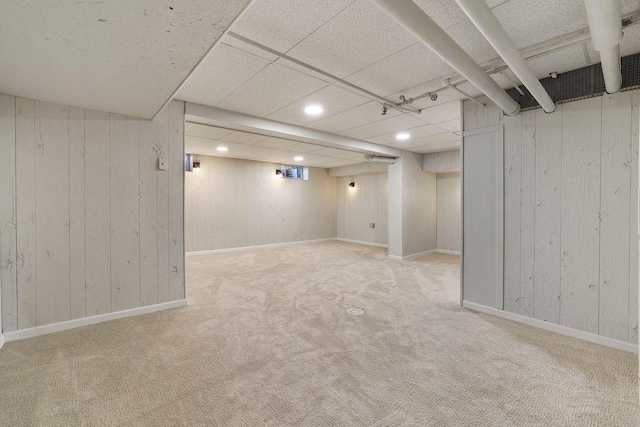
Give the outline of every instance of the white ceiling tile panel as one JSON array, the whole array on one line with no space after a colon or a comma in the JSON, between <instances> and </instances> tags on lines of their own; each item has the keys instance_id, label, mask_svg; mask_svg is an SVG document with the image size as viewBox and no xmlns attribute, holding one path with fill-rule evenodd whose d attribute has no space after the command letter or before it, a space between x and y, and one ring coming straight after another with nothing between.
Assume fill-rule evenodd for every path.
<instances>
[{"instance_id":1,"label":"white ceiling tile panel","mask_svg":"<svg viewBox=\"0 0 640 427\"><path fill-rule=\"evenodd\" d=\"M219 44L189 79L176 96L179 99L195 103L214 106L267 66L270 61L223 44Z\"/></svg>"},{"instance_id":2,"label":"white ceiling tile panel","mask_svg":"<svg viewBox=\"0 0 640 427\"><path fill-rule=\"evenodd\" d=\"M283 66L275 64L271 64L217 105L219 107L252 115L263 117L277 110L282 108L299 99L324 87L327 83Z\"/></svg>"},{"instance_id":3,"label":"white ceiling tile panel","mask_svg":"<svg viewBox=\"0 0 640 427\"><path fill-rule=\"evenodd\" d=\"M377 102L368 102L368 103L352 108L343 112L311 123L306 126L316 129L334 133L393 117L403 114L394 109L389 110L386 115L382 116L382 105Z\"/></svg>"},{"instance_id":4,"label":"white ceiling tile panel","mask_svg":"<svg viewBox=\"0 0 640 427\"><path fill-rule=\"evenodd\" d=\"M185 136L185 150L188 152L196 152L208 146L213 140L197 137L189 136Z\"/></svg>"},{"instance_id":5,"label":"white ceiling tile panel","mask_svg":"<svg viewBox=\"0 0 640 427\"><path fill-rule=\"evenodd\" d=\"M270 137L266 136L247 132L238 131L234 131L222 137L222 141L229 142L234 142L244 144L254 144Z\"/></svg>"},{"instance_id":6,"label":"white ceiling tile panel","mask_svg":"<svg viewBox=\"0 0 640 427\"><path fill-rule=\"evenodd\" d=\"M417 127L406 129L402 132L408 133L411 139L440 134L448 132L447 130L431 125L424 125ZM368 138L367 141L381 144L386 145L400 142L396 138L397 132L387 134L378 136L372 138Z\"/></svg>"},{"instance_id":7,"label":"white ceiling tile panel","mask_svg":"<svg viewBox=\"0 0 640 427\"><path fill-rule=\"evenodd\" d=\"M222 138L233 132L233 130L199 124L190 124L185 133L188 136L201 137L199 138L218 139Z\"/></svg>"},{"instance_id":8,"label":"white ceiling tile panel","mask_svg":"<svg viewBox=\"0 0 640 427\"><path fill-rule=\"evenodd\" d=\"M257 0L234 27L233 31L243 36L258 42L278 51L285 52L291 48L351 4L354 0L334 0L328 1L306 0Z\"/></svg>"},{"instance_id":9,"label":"white ceiling tile panel","mask_svg":"<svg viewBox=\"0 0 640 427\"><path fill-rule=\"evenodd\" d=\"M441 104L435 107L428 107L422 110L420 116L427 121L435 124L460 118L460 102L457 100Z\"/></svg>"},{"instance_id":10,"label":"white ceiling tile panel","mask_svg":"<svg viewBox=\"0 0 640 427\"><path fill-rule=\"evenodd\" d=\"M393 20L367 0L358 0L292 49L288 54L293 57L341 78L370 65L394 53L415 43L415 38L401 27Z\"/></svg>"},{"instance_id":11,"label":"white ceiling tile panel","mask_svg":"<svg viewBox=\"0 0 640 427\"><path fill-rule=\"evenodd\" d=\"M456 119L449 121L440 123L437 125L438 127L446 130L452 132L456 132L460 131L460 119Z\"/></svg>"},{"instance_id":12,"label":"white ceiling tile panel","mask_svg":"<svg viewBox=\"0 0 640 427\"><path fill-rule=\"evenodd\" d=\"M260 146L278 149L280 149L298 144L298 142L290 140L273 137L270 137L266 139L255 144L256 146Z\"/></svg>"},{"instance_id":13,"label":"white ceiling tile panel","mask_svg":"<svg viewBox=\"0 0 640 427\"><path fill-rule=\"evenodd\" d=\"M247 147L246 145L212 140L193 137L185 137L185 152L190 153L197 153L205 151L208 152L217 152L217 147L222 146L227 147L228 151L220 154L221 155L231 155Z\"/></svg>"},{"instance_id":14,"label":"white ceiling tile panel","mask_svg":"<svg viewBox=\"0 0 640 427\"><path fill-rule=\"evenodd\" d=\"M352 92L335 86L327 86L267 116L270 119L300 125L305 125L318 120L324 117L338 113L368 102L368 99ZM318 105L322 106L324 110L322 114L318 116L310 116L305 113L304 108L308 105Z\"/></svg>"},{"instance_id":15,"label":"white ceiling tile panel","mask_svg":"<svg viewBox=\"0 0 640 427\"><path fill-rule=\"evenodd\" d=\"M401 114L401 115L376 122L341 132L342 135L358 139L365 139L377 136L405 130L411 128L423 125L424 122L409 115Z\"/></svg>"},{"instance_id":16,"label":"white ceiling tile panel","mask_svg":"<svg viewBox=\"0 0 640 427\"><path fill-rule=\"evenodd\" d=\"M448 64L422 43L417 43L350 75L345 80L381 95L386 96L441 76L449 74L455 71Z\"/></svg>"},{"instance_id":17,"label":"white ceiling tile panel","mask_svg":"<svg viewBox=\"0 0 640 427\"><path fill-rule=\"evenodd\" d=\"M117 0L103 1L58 0L49 2L35 1L2 2L0 48L0 93L145 118L152 118L249 1L247 0L176 0L169 2Z\"/></svg>"}]
</instances>

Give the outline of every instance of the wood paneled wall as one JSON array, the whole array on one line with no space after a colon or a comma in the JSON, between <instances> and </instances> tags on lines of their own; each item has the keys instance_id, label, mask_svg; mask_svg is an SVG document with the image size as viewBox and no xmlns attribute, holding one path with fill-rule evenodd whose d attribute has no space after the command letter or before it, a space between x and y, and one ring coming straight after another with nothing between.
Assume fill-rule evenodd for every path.
<instances>
[{"instance_id":1,"label":"wood paneled wall","mask_svg":"<svg viewBox=\"0 0 640 427\"><path fill-rule=\"evenodd\" d=\"M387 245L388 239L387 216L388 218L387 183L387 172L381 173L348 176L344 176L337 179L337 237L352 240ZM355 183L354 189L347 186L351 182ZM371 228L369 223L375 223L375 227Z\"/></svg>"},{"instance_id":2,"label":"wood paneled wall","mask_svg":"<svg viewBox=\"0 0 640 427\"><path fill-rule=\"evenodd\" d=\"M485 99L487 107L480 107L468 101L464 102L464 130L470 130L503 123L505 127L505 253L504 258L505 310L523 315L628 342L638 342L638 134L640 91L635 90L563 104L552 114L546 114L541 109L521 113L513 117L503 116L499 108Z\"/></svg>"},{"instance_id":3,"label":"wood paneled wall","mask_svg":"<svg viewBox=\"0 0 640 427\"><path fill-rule=\"evenodd\" d=\"M309 168L309 181L288 179L275 175L275 171L280 165L270 163L210 156L198 155L197 159L201 164L200 172L186 173L186 251L191 252L301 241L335 237L335 178L329 177L326 169Z\"/></svg>"},{"instance_id":4,"label":"wood paneled wall","mask_svg":"<svg viewBox=\"0 0 640 427\"><path fill-rule=\"evenodd\" d=\"M183 165L184 103L173 100L153 121L141 120L95 111L9 96L0 95L0 248L3 328L5 332L185 298L183 224ZM156 168L158 157L167 159L168 169L162 172Z\"/></svg>"},{"instance_id":5,"label":"wood paneled wall","mask_svg":"<svg viewBox=\"0 0 640 427\"><path fill-rule=\"evenodd\" d=\"M423 161L423 156L417 153L402 151L402 238L403 256L408 256L436 249L437 245L436 175L432 173L426 173L422 171Z\"/></svg>"},{"instance_id":6,"label":"wood paneled wall","mask_svg":"<svg viewBox=\"0 0 640 427\"><path fill-rule=\"evenodd\" d=\"M460 172L450 172L436 174L437 186L437 248L442 250L458 252L461 250L461 216Z\"/></svg>"}]
</instances>

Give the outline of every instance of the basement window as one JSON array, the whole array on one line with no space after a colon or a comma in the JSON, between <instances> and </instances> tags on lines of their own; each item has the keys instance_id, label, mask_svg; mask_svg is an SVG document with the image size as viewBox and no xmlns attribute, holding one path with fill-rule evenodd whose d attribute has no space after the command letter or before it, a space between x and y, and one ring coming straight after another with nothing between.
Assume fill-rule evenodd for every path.
<instances>
[{"instance_id":1,"label":"basement window","mask_svg":"<svg viewBox=\"0 0 640 427\"><path fill-rule=\"evenodd\" d=\"M280 165L280 171L283 178L296 179L304 180L308 180L308 167L292 165Z\"/></svg>"}]
</instances>

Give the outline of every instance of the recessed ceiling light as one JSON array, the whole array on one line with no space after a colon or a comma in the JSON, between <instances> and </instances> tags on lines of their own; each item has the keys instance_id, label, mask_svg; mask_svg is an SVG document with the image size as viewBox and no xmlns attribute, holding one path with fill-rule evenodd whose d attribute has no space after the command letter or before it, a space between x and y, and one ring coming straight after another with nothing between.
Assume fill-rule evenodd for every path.
<instances>
[{"instance_id":1,"label":"recessed ceiling light","mask_svg":"<svg viewBox=\"0 0 640 427\"><path fill-rule=\"evenodd\" d=\"M304 160L302 156L296 156L295 155L294 160L300 162L298 161L302 161Z\"/></svg>"},{"instance_id":2,"label":"recessed ceiling light","mask_svg":"<svg viewBox=\"0 0 640 427\"><path fill-rule=\"evenodd\" d=\"M224 146L218 146L217 149L217 151L222 152L227 152L228 150L228 148Z\"/></svg>"},{"instance_id":3,"label":"recessed ceiling light","mask_svg":"<svg viewBox=\"0 0 640 427\"><path fill-rule=\"evenodd\" d=\"M319 105L307 105L304 110L306 114L311 115L318 115L322 113L323 112L323 108Z\"/></svg>"},{"instance_id":4,"label":"recessed ceiling light","mask_svg":"<svg viewBox=\"0 0 640 427\"><path fill-rule=\"evenodd\" d=\"M408 140L410 138L410 134L405 132L401 132L403 133L399 133L396 135L396 139L400 141Z\"/></svg>"}]
</instances>

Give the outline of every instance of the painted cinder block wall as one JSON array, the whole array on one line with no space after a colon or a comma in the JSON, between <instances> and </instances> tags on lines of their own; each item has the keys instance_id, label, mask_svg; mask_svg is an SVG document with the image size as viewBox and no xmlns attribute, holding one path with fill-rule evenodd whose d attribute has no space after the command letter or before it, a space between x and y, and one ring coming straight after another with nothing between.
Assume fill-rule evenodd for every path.
<instances>
[{"instance_id":1,"label":"painted cinder block wall","mask_svg":"<svg viewBox=\"0 0 640 427\"><path fill-rule=\"evenodd\" d=\"M174 100L152 120L141 120L112 114L4 95L0 95L0 260L0 286L2 290L2 327L6 332L177 300L185 299L183 219L183 190L184 103ZM157 170L158 157L167 159L167 170Z\"/></svg>"},{"instance_id":2,"label":"painted cinder block wall","mask_svg":"<svg viewBox=\"0 0 640 427\"><path fill-rule=\"evenodd\" d=\"M631 343L638 343L638 155L640 90L596 97L559 105L556 112L547 115L541 109L524 112L512 117L504 116L496 105L485 99L486 107L468 101L464 102L464 131L504 124L504 310L510 312Z\"/></svg>"}]
</instances>

